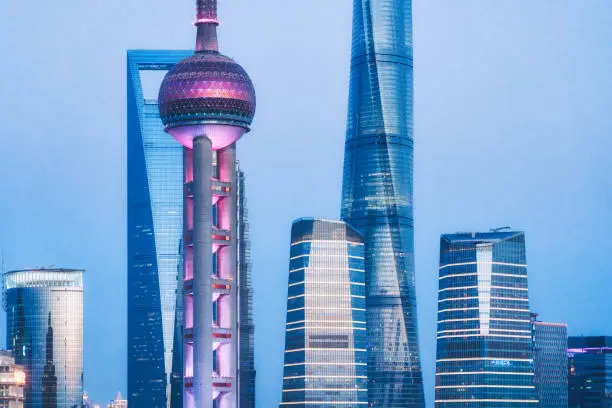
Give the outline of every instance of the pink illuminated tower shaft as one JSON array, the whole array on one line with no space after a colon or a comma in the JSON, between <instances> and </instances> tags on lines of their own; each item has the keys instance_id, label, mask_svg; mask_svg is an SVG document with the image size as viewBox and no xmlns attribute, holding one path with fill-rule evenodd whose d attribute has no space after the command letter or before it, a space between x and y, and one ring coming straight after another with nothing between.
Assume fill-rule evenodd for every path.
<instances>
[{"instance_id":1,"label":"pink illuminated tower shaft","mask_svg":"<svg viewBox=\"0 0 612 408\"><path fill-rule=\"evenodd\" d=\"M185 277L185 312L184 373L185 379L184 408L211 407L212 401L216 400L216 406L222 408L235 408L237 404L237 304L236 213L236 168L235 143L213 153L211 141L205 135L193 138L193 149L185 148L185 201L184 210L186 245L184 253ZM216 155L216 166L213 167L213 155ZM216 210L213 218L213 205Z\"/></svg>"},{"instance_id":2,"label":"pink illuminated tower shaft","mask_svg":"<svg viewBox=\"0 0 612 408\"><path fill-rule=\"evenodd\" d=\"M216 0L197 0L197 37L195 54L176 64L165 77L159 92L160 116L165 126L165 130L184 146L184 277L183 288L185 321L183 345L184 355L183 408L238 408L238 304L237 249L236 142L244 133L249 131L255 110L255 92L252 82L242 67L229 58L218 52Z\"/></svg>"}]
</instances>

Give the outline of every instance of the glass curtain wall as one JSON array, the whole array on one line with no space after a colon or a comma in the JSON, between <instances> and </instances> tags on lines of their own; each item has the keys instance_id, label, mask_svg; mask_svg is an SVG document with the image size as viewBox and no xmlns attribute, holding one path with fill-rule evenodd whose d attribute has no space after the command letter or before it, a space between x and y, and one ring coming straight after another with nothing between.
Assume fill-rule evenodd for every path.
<instances>
[{"instance_id":1,"label":"glass curtain wall","mask_svg":"<svg viewBox=\"0 0 612 408\"><path fill-rule=\"evenodd\" d=\"M130 50L127 55L127 207L128 333L128 399L130 406L153 408L180 407L182 402L182 371L181 342L175 348L177 324L175 319L181 319L181 310L177 306L177 293L181 293L178 283L183 227L183 147L165 133L158 111L157 93L164 75L175 63L192 54L192 51L162 50Z\"/></svg>"},{"instance_id":2,"label":"glass curtain wall","mask_svg":"<svg viewBox=\"0 0 612 408\"><path fill-rule=\"evenodd\" d=\"M281 407L350 407L367 406L367 373L364 259L362 237L358 232L343 222L306 218L295 221L292 228L289 270L283 391Z\"/></svg>"},{"instance_id":3,"label":"glass curtain wall","mask_svg":"<svg viewBox=\"0 0 612 408\"><path fill-rule=\"evenodd\" d=\"M440 254L435 404L436 408L537 408L538 402L534 379L534 364L525 249L525 238L522 232L505 231L485 233L464 233L443 235L441 239Z\"/></svg>"},{"instance_id":4,"label":"glass curtain wall","mask_svg":"<svg viewBox=\"0 0 612 408\"><path fill-rule=\"evenodd\" d=\"M424 401L421 366L418 341L414 264L413 183L413 65L412 0L353 0L353 32L349 100L348 124L346 137L341 217L363 233L365 245L365 263L367 287L369 393L370 406L390 408L424 408Z\"/></svg>"}]
</instances>

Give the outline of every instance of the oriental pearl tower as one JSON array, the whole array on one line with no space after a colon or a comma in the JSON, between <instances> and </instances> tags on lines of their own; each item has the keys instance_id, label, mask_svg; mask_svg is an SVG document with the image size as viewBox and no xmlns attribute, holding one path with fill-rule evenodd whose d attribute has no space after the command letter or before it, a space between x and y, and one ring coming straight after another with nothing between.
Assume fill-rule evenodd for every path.
<instances>
[{"instance_id":1,"label":"oriental pearl tower","mask_svg":"<svg viewBox=\"0 0 612 408\"><path fill-rule=\"evenodd\" d=\"M197 0L197 17L195 23L197 28L196 49L194 54L176 64L165 76L159 92L159 110L166 131L184 146L184 210L183 269L184 319L183 342L183 408L238 408L238 358L238 290L236 238L237 223L236 168L236 141L249 130L255 111L255 93L253 85L245 70L230 58L219 53L217 38L217 0Z\"/></svg>"}]
</instances>

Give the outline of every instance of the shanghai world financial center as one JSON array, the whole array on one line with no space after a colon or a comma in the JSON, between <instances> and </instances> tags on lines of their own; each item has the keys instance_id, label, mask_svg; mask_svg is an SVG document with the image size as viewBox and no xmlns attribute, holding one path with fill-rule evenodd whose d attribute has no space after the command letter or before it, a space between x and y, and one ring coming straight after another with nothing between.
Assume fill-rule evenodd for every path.
<instances>
[{"instance_id":1,"label":"shanghai world financial center","mask_svg":"<svg viewBox=\"0 0 612 408\"><path fill-rule=\"evenodd\" d=\"M130 51L127 58L128 148L128 322L128 399L131 406L148 406L154 408L167 408L171 400L181 401L180 387L171 388L173 373L182 378L182 364L176 366L176 362L182 361L180 347L174 347L177 323L177 289L183 221L182 216L183 195L182 166L183 149L164 133L157 106L157 89L161 80L161 74L190 53L179 51Z\"/></svg>"}]
</instances>

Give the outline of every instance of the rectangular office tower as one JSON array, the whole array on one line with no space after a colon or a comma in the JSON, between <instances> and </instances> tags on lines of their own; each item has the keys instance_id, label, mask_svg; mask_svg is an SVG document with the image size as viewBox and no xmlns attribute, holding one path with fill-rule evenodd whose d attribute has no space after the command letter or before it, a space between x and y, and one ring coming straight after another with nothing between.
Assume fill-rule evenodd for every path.
<instances>
[{"instance_id":1,"label":"rectangular office tower","mask_svg":"<svg viewBox=\"0 0 612 408\"><path fill-rule=\"evenodd\" d=\"M341 218L359 230L364 235L367 290L369 406L389 408L424 408L424 399L420 355L418 340L414 261L413 182L413 63L412 0L353 0L353 28L348 117L345 147Z\"/></svg>"},{"instance_id":2,"label":"rectangular office tower","mask_svg":"<svg viewBox=\"0 0 612 408\"><path fill-rule=\"evenodd\" d=\"M344 222L307 218L295 220L292 227L289 271L283 390L281 406L301 408L314 407L331 408L368 406L365 297L364 249L361 234Z\"/></svg>"},{"instance_id":3,"label":"rectangular office tower","mask_svg":"<svg viewBox=\"0 0 612 408\"><path fill-rule=\"evenodd\" d=\"M538 401L534 381L534 369L524 232L498 231L483 233L460 233L441 236L440 255L435 406L439 408L536 408Z\"/></svg>"},{"instance_id":4,"label":"rectangular office tower","mask_svg":"<svg viewBox=\"0 0 612 408\"><path fill-rule=\"evenodd\" d=\"M7 345L14 353L15 363L25 367L24 408L72 408L81 406L83 391L83 271L68 269L13 270L5 273L3 279L4 305L7 316Z\"/></svg>"},{"instance_id":5,"label":"rectangular office tower","mask_svg":"<svg viewBox=\"0 0 612 408\"><path fill-rule=\"evenodd\" d=\"M568 408L568 382L567 369L568 365L567 350L568 339L567 332L567 325L562 323L541 322L536 320L534 315L533 328L534 354L535 374L535 382L539 403L538 408Z\"/></svg>"},{"instance_id":6,"label":"rectangular office tower","mask_svg":"<svg viewBox=\"0 0 612 408\"><path fill-rule=\"evenodd\" d=\"M612 337L569 337L568 342L569 374L569 408L612 408Z\"/></svg>"},{"instance_id":7,"label":"rectangular office tower","mask_svg":"<svg viewBox=\"0 0 612 408\"><path fill-rule=\"evenodd\" d=\"M183 147L165 134L163 125L159 116L157 99L159 87L165 73L181 59L192 53L188 51L151 50L134 50L127 53L127 200L128 342L128 399L130 406L153 408L182 407L182 335L174 332L180 329L181 298L177 309L177 286L181 257L180 249L183 231Z\"/></svg>"}]
</instances>

